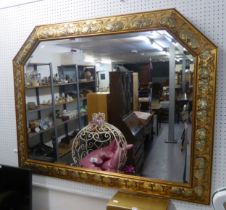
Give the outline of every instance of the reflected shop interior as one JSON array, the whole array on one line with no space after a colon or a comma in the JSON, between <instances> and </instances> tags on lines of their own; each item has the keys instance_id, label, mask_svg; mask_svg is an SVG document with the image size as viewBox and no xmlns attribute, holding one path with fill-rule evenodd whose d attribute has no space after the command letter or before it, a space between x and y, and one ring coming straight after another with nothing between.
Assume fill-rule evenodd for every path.
<instances>
[{"instance_id":1,"label":"reflected shop interior","mask_svg":"<svg viewBox=\"0 0 226 210\"><path fill-rule=\"evenodd\" d=\"M107 171L123 173L151 178L185 183L190 181L191 148L192 132L192 109L194 58L180 43L165 30L150 31L90 37L65 39L40 42L26 63L24 69L25 81L27 132L29 159L37 160ZM116 133L120 130L125 138L121 140L127 144L125 152L121 151L117 138L106 143L94 142L90 143L86 155L82 151L86 143L76 142L76 136L84 128L89 131L88 123L92 121L93 113L105 113L94 116L107 122L101 132L108 132L108 127L113 125Z\"/></svg>"}]
</instances>

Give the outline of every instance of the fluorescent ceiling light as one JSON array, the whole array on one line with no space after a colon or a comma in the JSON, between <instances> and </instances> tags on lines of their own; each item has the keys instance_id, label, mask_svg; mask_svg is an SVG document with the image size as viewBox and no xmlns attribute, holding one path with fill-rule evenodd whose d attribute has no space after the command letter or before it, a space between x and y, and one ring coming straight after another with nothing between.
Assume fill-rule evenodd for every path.
<instances>
[{"instance_id":1,"label":"fluorescent ceiling light","mask_svg":"<svg viewBox=\"0 0 226 210\"><path fill-rule=\"evenodd\" d=\"M161 34L155 31L150 31L150 33L149 37L153 39L158 38Z\"/></svg>"},{"instance_id":2,"label":"fluorescent ceiling light","mask_svg":"<svg viewBox=\"0 0 226 210\"><path fill-rule=\"evenodd\" d=\"M178 47L179 45L179 43L173 40L172 43L175 47Z\"/></svg>"},{"instance_id":3,"label":"fluorescent ceiling light","mask_svg":"<svg viewBox=\"0 0 226 210\"><path fill-rule=\"evenodd\" d=\"M94 63L95 61L94 57L90 56L85 56L85 57L84 61L90 63Z\"/></svg>"},{"instance_id":4,"label":"fluorescent ceiling light","mask_svg":"<svg viewBox=\"0 0 226 210\"><path fill-rule=\"evenodd\" d=\"M111 64L112 63L111 59L101 59L101 61L100 62L104 64Z\"/></svg>"},{"instance_id":5,"label":"fluorescent ceiling light","mask_svg":"<svg viewBox=\"0 0 226 210\"><path fill-rule=\"evenodd\" d=\"M100 62L97 62L96 65L97 68L100 67Z\"/></svg>"},{"instance_id":6,"label":"fluorescent ceiling light","mask_svg":"<svg viewBox=\"0 0 226 210\"><path fill-rule=\"evenodd\" d=\"M165 37L169 42L172 42L174 40L172 36L168 33L165 31L159 31L159 33Z\"/></svg>"},{"instance_id":7,"label":"fluorescent ceiling light","mask_svg":"<svg viewBox=\"0 0 226 210\"><path fill-rule=\"evenodd\" d=\"M157 49L161 51L164 51L164 48L157 43L158 42L152 41L152 46Z\"/></svg>"},{"instance_id":8,"label":"fluorescent ceiling light","mask_svg":"<svg viewBox=\"0 0 226 210\"><path fill-rule=\"evenodd\" d=\"M143 41L147 44L150 44L150 41L148 37L144 36L138 36L133 38Z\"/></svg>"},{"instance_id":9,"label":"fluorescent ceiling light","mask_svg":"<svg viewBox=\"0 0 226 210\"><path fill-rule=\"evenodd\" d=\"M131 53L138 53L138 51L136 50L131 50Z\"/></svg>"},{"instance_id":10,"label":"fluorescent ceiling light","mask_svg":"<svg viewBox=\"0 0 226 210\"><path fill-rule=\"evenodd\" d=\"M143 41L148 45L150 45L151 43L152 47L153 47L161 51L165 50L164 49L163 47L154 40L152 38L144 36L138 36L133 38L135 38L135 39Z\"/></svg>"}]
</instances>

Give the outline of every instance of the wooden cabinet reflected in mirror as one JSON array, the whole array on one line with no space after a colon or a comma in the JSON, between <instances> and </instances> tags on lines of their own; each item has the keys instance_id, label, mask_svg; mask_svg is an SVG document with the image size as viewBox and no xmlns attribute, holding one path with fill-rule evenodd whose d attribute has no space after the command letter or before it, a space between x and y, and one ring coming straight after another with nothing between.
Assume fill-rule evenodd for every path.
<instances>
[{"instance_id":1,"label":"wooden cabinet reflected in mirror","mask_svg":"<svg viewBox=\"0 0 226 210\"><path fill-rule=\"evenodd\" d=\"M209 203L211 162L212 154L212 132L215 89L216 55L216 47L175 10L159 11L70 23L39 26L34 30L14 60L15 90L20 93L16 96L17 119L20 162L21 166L32 168L37 173L108 186L117 187L131 191L140 192L196 202ZM92 114L101 112L105 114L105 122L102 127L97 129L98 139L92 132L93 127ZM82 136L83 140L79 139L78 135ZM113 137L107 140L108 135Z\"/></svg>"}]
</instances>

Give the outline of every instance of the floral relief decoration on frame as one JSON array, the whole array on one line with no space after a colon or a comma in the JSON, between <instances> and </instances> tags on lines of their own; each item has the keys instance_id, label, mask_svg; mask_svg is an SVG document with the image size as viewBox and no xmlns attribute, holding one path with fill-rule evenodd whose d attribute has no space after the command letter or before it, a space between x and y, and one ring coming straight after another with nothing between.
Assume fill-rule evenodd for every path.
<instances>
[{"instance_id":1,"label":"floral relief decoration on frame","mask_svg":"<svg viewBox=\"0 0 226 210\"><path fill-rule=\"evenodd\" d=\"M16 109L17 115L17 130L19 150L20 165L24 167L32 168L34 172L41 174L99 185L118 188L140 193L144 193L171 198L206 204L210 201L212 153L213 138L215 86L217 61L217 47L200 32L175 9L170 9L156 11L101 18L92 20L78 21L67 23L52 24L39 26L35 28L13 60L14 68ZM191 183L185 184L176 184L168 181L156 180L120 174L94 171L55 164L31 160L27 158L26 122L25 105L24 80L24 65L31 54L39 42L47 40L66 39L66 38L112 34L117 33L126 33L156 29L165 29L173 36L196 57L196 74L195 95L196 103L194 103L193 146L193 152L191 176Z\"/></svg>"}]
</instances>

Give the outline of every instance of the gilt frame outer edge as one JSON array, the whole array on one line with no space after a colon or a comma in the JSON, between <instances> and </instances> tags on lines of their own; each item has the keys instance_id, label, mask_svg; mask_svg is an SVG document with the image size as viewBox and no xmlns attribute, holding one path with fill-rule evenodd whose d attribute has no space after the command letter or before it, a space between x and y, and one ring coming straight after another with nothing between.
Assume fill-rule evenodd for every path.
<instances>
[{"instance_id":1,"label":"gilt frame outer edge","mask_svg":"<svg viewBox=\"0 0 226 210\"><path fill-rule=\"evenodd\" d=\"M18 145L19 161L20 167L31 168L35 173L50 176L109 187L115 187L124 190L137 193L144 193L150 195L182 200L203 204L210 204L212 160L215 108L217 57L217 47L181 14L175 9L162 10L129 14L85 20L63 23L36 26L19 51L13 60L16 115ZM183 184L160 180L150 179L116 173L102 172L68 166L37 161L28 159L27 151L27 137L24 80L24 65L29 57L36 47L41 41L71 38L76 37L97 36L101 35L125 33L150 30L156 29L165 29L179 41L183 46L187 48L192 55L196 57L196 66L194 86L193 121L193 138L191 164L191 182L187 184Z\"/></svg>"}]
</instances>

